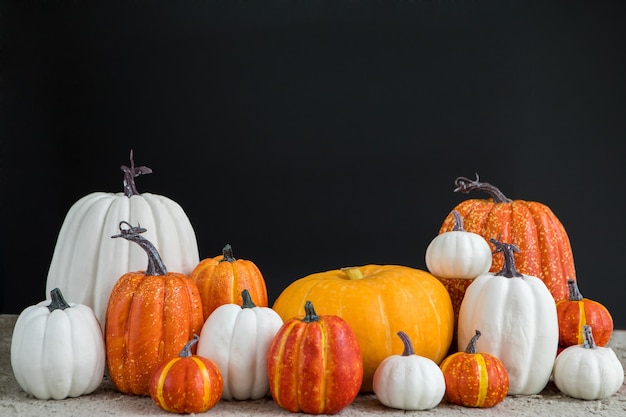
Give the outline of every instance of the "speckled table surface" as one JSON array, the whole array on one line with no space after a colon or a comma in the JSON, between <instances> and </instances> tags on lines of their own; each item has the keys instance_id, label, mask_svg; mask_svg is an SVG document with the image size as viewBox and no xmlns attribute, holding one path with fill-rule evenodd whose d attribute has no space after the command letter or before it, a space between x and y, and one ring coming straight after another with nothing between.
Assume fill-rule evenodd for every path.
<instances>
[{"instance_id":1,"label":"speckled table surface","mask_svg":"<svg viewBox=\"0 0 626 417\"><path fill-rule=\"evenodd\" d=\"M0 415L4 417L56 416L60 417L73 416L162 416L170 414L159 409L149 397L139 397L126 395L116 391L111 381L105 378L100 387L92 394L61 400L38 400L21 390L14 377L10 362L10 345L13 328L17 315L0 315ZM528 396L509 396L495 407L484 409L474 409L457 406L443 401L431 410L408 412L386 407L379 402L374 395L360 395L337 415L342 416L401 416L412 415L424 417L433 416L445 417L462 416L482 416L486 417L503 416L556 416L579 417L591 415L613 417L626 416L626 384L611 398L597 401L586 401L569 398L560 393L553 383L549 383L541 394ZM285 416L293 414L277 406L270 397L262 400L233 402L221 401L204 414L216 416ZM615 331L609 346L614 349L621 361L626 366L626 331Z\"/></svg>"}]
</instances>

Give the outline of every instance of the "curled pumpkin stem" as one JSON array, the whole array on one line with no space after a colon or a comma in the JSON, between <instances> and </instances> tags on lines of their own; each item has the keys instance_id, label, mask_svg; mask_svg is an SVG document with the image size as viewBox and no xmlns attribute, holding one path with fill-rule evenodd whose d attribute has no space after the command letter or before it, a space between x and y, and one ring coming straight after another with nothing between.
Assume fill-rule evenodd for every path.
<instances>
[{"instance_id":1,"label":"curled pumpkin stem","mask_svg":"<svg viewBox=\"0 0 626 417\"><path fill-rule=\"evenodd\" d=\"M504 256L504 263L502 268L496 275L505 277L509 278L518 277L524 276L516 270L515 266L514 257L514 253L519 252L519 248L514 244L501 242L497 239L491 238L490 241L494 244L496 248L494 253L502 252Z\"/></svg>"},{"instance_id":2,"label":"curled pumpkin stem","mask_svg":"<svg viewBox=\"0 0 626 417\"><path fill-rule=\"evenodd\" d=\"M485 182L480 182L478 174L476 173L476 180L471 180L465 177L459 177L455 179L455 187L454 192L459 192L467 194L472 191L480 191L488 193L493 199L495 203L507 203L513 201L508 198L496 187L489 183Z\"/></svg>"},{"instance_id":3,"label":"curled pumpkin stem","mask_svg":"<svg viewBox=\"0 0 626 417\"><path fill-rule=\"evenodd\" d=\"M145 274L151 276L161 276L167 274L167 270L155 246L141 235L147 230L139 225L133 226L128 222L122 220L119 224L120 234L111 236L113 238L118 238L120 237L138 244L148 255L148 265ZM127 228L122 228L123 224L129 227Z\"/></svg>"},{"instance_id":4,"label":"curled pumpkin stem","mask_svg":"<svg viewBox=\"0 0 626 417\"><path fill-rule=\"evenodd\" d=\"M195 345L199 340L199 336L196 334L194 334L192 340L191 340L185 344L185 345L179 354L180 359L181 358L188 358L192 356L192 354L191 350L194 344Z\"/></svg>"},{"instance_id":5,"label":"curled pumpkin stem","mask_svg":"<svg viewBox=\"0 0 626 417\"><path fill-rule=\"evenodd\" d=\"M475 334L471 339L466 348L465 353L473 354L477 353L477 343L478 339L481 335L481 332L477 329L476 331L475 329Z\"/></svg>"},{"instance_id":6,"label":"curled pumpkin stem","mask_svg":"<svg viewBox=\"0 0 626 417\"><path fill-rule=\"evenodd\" d=\"M152 169L145 166L135 167L134 164L133 154L133 150L131 148L130 153L130 158L131 166L122 165L121 169L124 173L124 178L123 182L124 186L124 194L128 197L135 195L140 195L136 187L134 178L140 175L152 173Z\"/></svg>"},{"instance_id":7,"label":"curled pumpkin stem","mask_svg":"<svg viewBox=\"0 0 626 417\"><path fill-rule=\"evenodd\" d=\"M402 356L407 356L414 355L415 353L414 348L411 341L409 337L405 332L401 331L397 332L397 334L401 339L403 343L404 350L403 351Z\"/></svg>"},{"instance_id":8,"label":"curled pumpkin stem","mask_svg":"<svg viewBox=\"0 0 626 417\"><path fill-rule=\"evenodd\" d=\"M454 220L454 225L452 230L455 231L465 231L464 226L463 218L457 210L453 210L452 213Z\"/></svg>"}]
</instances>

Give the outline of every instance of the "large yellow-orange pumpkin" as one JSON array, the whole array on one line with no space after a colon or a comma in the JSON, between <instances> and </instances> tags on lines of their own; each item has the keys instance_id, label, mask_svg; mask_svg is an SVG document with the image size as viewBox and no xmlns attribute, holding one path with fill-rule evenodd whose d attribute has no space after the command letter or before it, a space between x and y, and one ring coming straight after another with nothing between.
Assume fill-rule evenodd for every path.
<instances>
[{"instance_id":1,"label":"large yellow-orange pumpkin","mask_svg":"<svg viewBox=\"0 0 626 417\"><path fill-rule=\"evenodd\" d=\"M516 257L515 263L518 271L523 274L539 277L547 286L556 302L568 298L567 279L576 279L574 260L569 238L563 225L549 207L539 202L509 199L496 187L488 183L478 181L478 175L475 181L461 176L455 180L455 192L468 193L472 191L481 191L489 194L492 198L484 199L469 199L458 204L454 209L463 217L465 230L479 234L488 241L493 238L515 244L520 250ZM444 220L439 232L442 233L453 230L454 222L452 211ZM503 257L494 256L490 272L499 272L503 265ZM491 244L493 252L495 247Z\"/></svg>"},{"instance_id":2,"label":"large yellow-orange pumpkin","mask_svg":"<svg viewBox=\"0 0 626 417\"><path fill-rule=\"evenodd\" d=\"M147 240L140 235L145 229L131 226L126 222L120 222L120 234L112 237L122 237L138 244L148 253L148 267L146 271L130 272L121 276L114 286L106 309L105 338L108 370L112 381L118 390L126 394L149 395L149 380L154 369L165 360L175 357L193 336L200 333L203 323L201 299L196 286L186 274L167 271L155 247ZM128 229L121 229L123 224L130 226Z\"/></svg>"},{"instance_id":3,"label":"large yellow-orange pumpkin","mask_svg":"<svg viewBox=\"0 0 626 417\"><path fill-rule=\"evenodd\" d=\"M277 405L291 412L301 412L309 414L335 414L351 403L358 395L363 376L363 366L361 352L358 340L348 323L340 317L332 315L317 315L312 302L308 301L304 305L305 316L298 316L286 321L274 337L267 354L267 369L271 394Z\"/></svg>"},{"instance_id":4,"label":"large yellow-orange pumpkin","mask_svg":"<svg viewBox=\"0 0 626 417\"><path fill-rule=\"evenodd\" d=\"M446 356L452 340L454 321L454 315L450 296L441 282L431 274L425 271L405 266L391 265L367 265L317 273L298 279L285 288L272 307L285 321L299 314L308 299L314 303L319 314L337 315L346 320L357 335L362 351L364 366L364 376L361 392L371 392L375 370L385 358L403 349L402 341L395 335L400 331L404 331L414 343L415 353L439 363Z\"/></svg>"},{"instance_id":5,"label":"large yellow-orange pumpkin","mask_svg":"<svg viewBox=\"0 0 626 417\"><path fill-rule=\"evenodd\" d=\"M235 258L230 243L223 248L223 254L215 257L203 259L189 275L197 286L202 300L204 320L218 307L224 304L235 304L242 305L242 291L246 289L257 307L268 307L268 298L266 285L263 275L255 263L249 260Z\"/></svg>"}]
</instances>

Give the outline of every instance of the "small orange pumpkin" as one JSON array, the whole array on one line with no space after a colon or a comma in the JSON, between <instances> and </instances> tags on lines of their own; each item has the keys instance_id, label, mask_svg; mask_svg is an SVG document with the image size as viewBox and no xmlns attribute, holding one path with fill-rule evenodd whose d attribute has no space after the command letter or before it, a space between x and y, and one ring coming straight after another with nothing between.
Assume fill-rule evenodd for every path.
<instances>
[{"instance_id":1,"label":"small orange pumpkin","mask_svg":"<svg viewBox=\"0 0 626 417\"><path fill-rule=\"evenodd\" d=\"M446 399L455 404L467 407L487 408L494 406L504 400L509 388L509 380L507 371L501 361L496 357L487 353L477 353L476 343L481 334L477 329L474 337L473 336L464 352L457 352L447 357L440 365L446 382Z\"/></svg>"},{"instance_id":2,"label":"small orange pumpkin","mask_svg":"<svg viewBox=\"0 0 626 417\"><path fill-rule=\"evenodd\" d=\"M301 412L309 414L335 414L351 403L358 395L363 376L363 365L360 347L356 336L346 321L335 315L317 315L311 301L305 303L305 317L294 317L286 321L276 334L268 351L267 366L271 394L277 405L291 412Z\"/></svg>"},{"instance_id":3,"label":"small orange pumpkin","mask_svg":"<svg viewBox=\"0 0 626 417\"><path fill-rule=\"evenodd\" d=\"M589 325L593 330L593 337L596 345L601 346L605 346L609 341L612 335L613 329L613 319L607 308L602 304L596 301L583 297L575 280L568 280L569 292L569 299L560 301L556 303L559 325L559 346L561 349L571 346L579 345L584 343L584 326Z\"/></svg>"},{"instance_id":4,"label":"small orange pumpkin","mask_svg":"<svg viewBox=\"0 0 626 417\"><path fill-rule=\"evenodd\" d=\"M162 362L177 355L186 342L201 331L203 324L201 299L196 286L186 274L175 272L168 272L155 247L140 234L146 231L139 226L133 226L124 221L120 223L120 234L111 237L120 237L136 243L148 253L148 266L146 271L130 272L121 276L113 287L106 310L105 336L108 371L112 381L118 390L126 394L149 395L149 382L152 371ZM123 229L121 225L129 225L128 229Z\"/></svg>"},{"instance_id":5,"label":"small orange pumpkin","mask_svg":"<svg viewBox=\"0 0 626 417\"><path fill-rule=\"evenodd\" d=\"M251 261L242 259L235 259L231 245L228 244L224 246L222 255L202 260L191 272L190 277L197 286L202 299L204 320L218 307L224 304L235 304L242 305L243 301L241 294L243 290L248 290L257 307L268 307L268 298L266 284L263 276L256 264Z\"/></svg>"},{"instance_id":6,"label":"small orange pumpkin","mask_svg":"<svg viewBox=\"0 0 626 417\"><path fill-rule=\"evenodd\" d=\"M224 385L219 367L211 359L191 354L191 348L199 339L198 335L194 335L193 339L184 346L178 356L164 362L153 371L149 385L149 391L152 399L158 407L168 412L183 413L189 414L194 413L203 413L217 404L221 397Z\"/></svg>"}]
</instances>

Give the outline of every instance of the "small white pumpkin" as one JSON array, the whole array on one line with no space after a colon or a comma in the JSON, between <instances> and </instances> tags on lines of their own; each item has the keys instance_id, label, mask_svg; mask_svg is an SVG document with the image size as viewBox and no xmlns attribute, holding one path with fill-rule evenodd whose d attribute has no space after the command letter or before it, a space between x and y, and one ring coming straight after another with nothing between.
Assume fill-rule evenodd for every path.
<instances>
[{"instance_id":1,"label":"small white pumpkin","mask_svg":"<svg viewBox=\"0 0 626 417\"><path fill-rule=\"evenodd\" d=\"M156 247L163 260L170 270L190 274L199 261L199 256L195 232L188 218L180 205L167 197L149 193L139 194L135 186L134 177L153 172L145 166L135 167L131 150L131 167L121 166L124 176L124 193L94 192L83 197L73 204L66 215L58 236L46 281L46 295L54 288L62 288L67 299L92 307L103 329L109 296L114 285L123 273L145 269L145 252L138 246L126 241L118 242L111 239L111 231L116 230L121 220L126 220L133 224L139 224L148 230L145 237Z\"/></svg>"},{"instance_id":2,"label":"small white pumpkin","mask_svg":"<svg viewBox=\"0 0 626 417\"><path fill-rule=\"evenodd\" d=\"M205 357L215 362L221 370L224 386L221 398L227 400L250 400L261 399L269 394L269 380L267 372L267 353L277 332L283 324L282 318L272 309L268 307L258 307L252 301L248 290L242 290L242 306L232 303L224 304L215 309L209 316L203 325L197 347L197 355Z\"/></svg>"},{"instance_id":3,"label":"small white pumpkin","mask_svg":"<svg viewBox=\"0 0 626 417\"><path fill-rule=\"evenodd\" d=\"M550 292L542 280L537 277L521 274L515 269L513 252L519 251L516 246L491 239L496 247L496 252L502 252L505 257L503 269L497 273L488 273L478 276L467 289L459 310L458 327L458 350L464 349L460 342L470 340L475 333L475 329L481 329L483 335L477 343L478 351L488 353L498 358L504 365L509 375L509 395L525 395L538 394L546 386L549 381L557 352L559 333L556 305Z\"/></svg>"},{"instance_id":4,"label":"small white pumpkin","mask_svg":"<svg viewBox=\"0 0 626 417\"><path fill-rule=\"evenodd\" d=\"M98 388L103 379L105 366L105 345L100 326L91 308L81 304L67 303L59 289L53 289L51 293L51 301L44 301L24 309L18 317L14 327L11 344L11 363L14 375L19 385L23 390L39 399L62 399L91 393Z\"/></svg>"},{"instance_id":5,"label":"small white pumpkin","mask_svg":"<svg viewBox=\"0 0 626 417\"><path fill-rule=\"evenodd\" d=\"M609 347L597 346L593 338L592 328L586 324L583 328L583 344L571 346L563 350L557 357L554 365L553 378L558 389L566 395L574 398L586 400L600 400L610 397L618 391L624 382L624 368L614 351Z\"/></svg>"},{"instance_id":6,"label":"small white pumpkin","mask_svg":"<svg viewBox=\"0 0 626 417\"><path fill-rule=\"evenodd\" d=\"M397 333L404 345L404 352L400 355L391 355L384 359L375 371L373 379L373 391L381 403L389 407L404 410L426 410L431 409L438 405L444 397L446 385L443 373L438 365L430 359L422 356L416 355L409 337L406 333L401 331Z\"/></svg>"},{"instance_id":7,"label":"small white pumpkin","mask_svg":"<svg viewBox=\"0 0 626 417\"><path fill-rule=\"evenodd\" d=\"M473 279L482 274L488 272L492 264L492 253L488 243L481 235L471 232L465 231L463 227L463 219L457 210L452 211L454 218L454 226L453 230L440 234L431 241L426 250L425 261L429 272L438 278Z\"/></svg>"}]
</instances>

